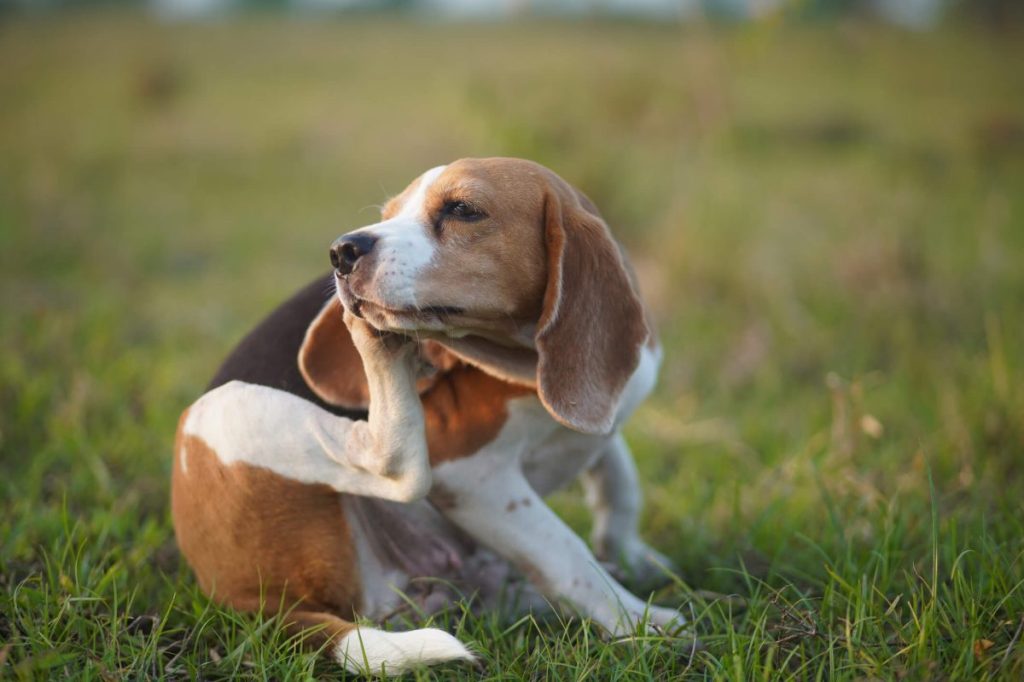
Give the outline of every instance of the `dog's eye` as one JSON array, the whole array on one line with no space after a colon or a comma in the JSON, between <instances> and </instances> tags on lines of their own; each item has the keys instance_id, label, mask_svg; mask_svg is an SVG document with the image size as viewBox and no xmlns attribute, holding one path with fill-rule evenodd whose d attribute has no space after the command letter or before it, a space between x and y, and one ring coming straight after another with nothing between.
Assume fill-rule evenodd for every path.
<instances>
[{"instance_id":1,"label":"dog's eye","mask_svg":"<svg viewBox=\"0 0 1024 682\"><path fill-rule=\"evenodd\" d=\"M449 216L460 220L469 221L474 221L486 217L485 213L471 203L464 201L449 201L444 204L443 212L445 216Z\"/></svg>"}]
</instances>

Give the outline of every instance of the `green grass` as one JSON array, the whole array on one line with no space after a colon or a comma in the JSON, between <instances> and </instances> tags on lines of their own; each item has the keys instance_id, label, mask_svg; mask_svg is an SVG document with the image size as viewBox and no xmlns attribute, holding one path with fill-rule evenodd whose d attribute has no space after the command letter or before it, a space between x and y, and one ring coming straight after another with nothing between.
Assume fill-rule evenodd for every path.
<instances>
[{"instance_id":1,"label":"green grass","mask_svg":"<svg viewBox=\"0 0 1024 682\"><path fill-rule=\"evenodd\" d=\"M267 311L326 265L326 245L339 233L374 220L375 206L425 168L463 155L518 155L544 162L592 195L632 253L667 349L660 387L628 427L646 490L645 536L680 564L682 583L654 595L659 604L687 601L690 587L740 595L747 605L691 599L706 649L691 660L671 641L609 645L585 622L514 623L468 616L458 604L436 621L478 648L488 678L583 679L1019 679L1024 677L1024 74L1024 37L1018 27L990 33L967 25L916 36L853 21L827 26L763 25L728 29L601 24L418 25L381 20L309 23L260 17L203 26L156 26L132 17L81 15L54 21L6 20L0 35L0 678L336 678L338 668L296 650L273 621L221 611L202 597L175 549L167 504L171 441L178 413L195 398L232 344ZM552 502L581 533L589 524L577 491ZM448 666L416 674L421 679L477 678L473 668Z\"/></svg>"}]
</instances>

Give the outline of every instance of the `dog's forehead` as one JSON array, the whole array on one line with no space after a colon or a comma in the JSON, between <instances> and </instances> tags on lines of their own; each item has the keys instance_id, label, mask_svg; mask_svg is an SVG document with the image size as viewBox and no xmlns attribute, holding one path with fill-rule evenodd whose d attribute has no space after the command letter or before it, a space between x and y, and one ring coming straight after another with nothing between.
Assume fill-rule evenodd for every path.
<instances>
[{"instance_id":1,"label":"dog's forehead","mask_svg":"<svg viewBox=\"0 0 1024 682\"><path fill-rule=\"evenodd\" d=\"M443 174L438 178L439 184L464 185L468 186L481 185L502 191L515 191L522 188L533 188L546 181L550 172L533 162L520 159L500 158L467 158L454 161L446 166Z\"/></svg>"},{"instance_id":2,"label":"dog's forehead","mask_svg":"<svg viewBox=\"0 0 1024 682\"><path fill-rule=\"evenodd\" d=\"M467 197L479 200L485 197L495 200L509 208L519 205L535 203L542 193L544 187L550 185L552 173L538 164L520 159L504 158L464 158L445 165L431 168L414 179L403 191L388 202L383 212L387 216L412 212L428 211L448 196Z\"/></svg>"},{"instance_id":3,"label":"dog's forehead","mask_svg":"<svg viewBox=\"0 0 1024 682\"><path fill-rule=\"evenodd\" d=\"M413 217L423 209L427 192L437 179L448 167L443 165L429 169L416 178L400 193L389 200L383 207L382 213L386 218L402 214L406 214Z\"/></svg>"}]
</instances>

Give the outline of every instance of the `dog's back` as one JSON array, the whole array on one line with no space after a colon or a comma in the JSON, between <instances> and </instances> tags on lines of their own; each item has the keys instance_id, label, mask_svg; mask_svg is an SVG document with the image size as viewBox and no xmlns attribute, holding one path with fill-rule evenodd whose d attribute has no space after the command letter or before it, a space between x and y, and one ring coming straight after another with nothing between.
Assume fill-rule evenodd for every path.
<instances>
[{"instance_id":1,"label":"dog's back","mask_svg":"<svg viewBox=\"0 0 1024 682\"><path fill-rule=\"evenodd\" d=\"M366 419L367 411L339 407L325 402L310 389L299 369L297 358L307 330L326 303L334 295L333 276L326 274L315 279L274 310L239 343L224 361L207 387L207 392L234 380L282 390L309 401L334 414L355 419Z\"/></svg>"}]
</instances>

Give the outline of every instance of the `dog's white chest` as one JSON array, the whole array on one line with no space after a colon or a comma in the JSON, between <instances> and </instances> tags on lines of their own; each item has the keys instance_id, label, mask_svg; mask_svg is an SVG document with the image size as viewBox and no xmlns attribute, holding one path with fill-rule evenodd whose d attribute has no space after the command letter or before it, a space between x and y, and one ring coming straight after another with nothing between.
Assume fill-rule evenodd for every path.
<instances>
[{"instance_id":1,"label":"dog's white chest","mask_svg":"<svg viewBox=\"0 0 1024 682\"><path fill-rule=\"evenodd\" d=\"M538 494L545 496L568 485L587 467L593 462L607 444L609 437L589 435L573 431L557 423L534 395L510 401L508 420L495 440L467 459L466 466L475 469L486 467L485 461L489 460L497 467L517 464Z\"/></svg>"}]
</instances>

